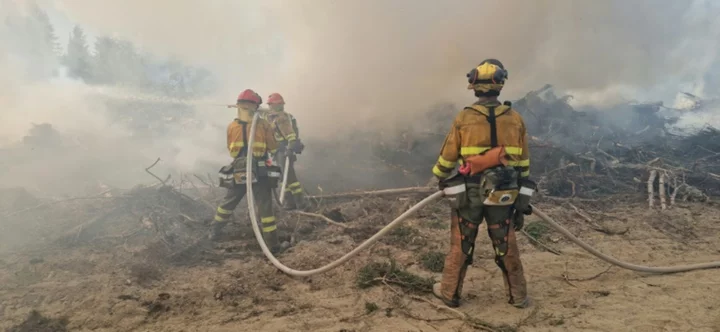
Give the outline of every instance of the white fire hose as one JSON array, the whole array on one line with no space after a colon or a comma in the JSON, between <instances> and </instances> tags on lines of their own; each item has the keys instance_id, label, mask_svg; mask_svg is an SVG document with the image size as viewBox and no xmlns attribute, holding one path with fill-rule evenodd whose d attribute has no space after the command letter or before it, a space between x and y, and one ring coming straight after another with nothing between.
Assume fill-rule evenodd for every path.
<instances>
[{"instance_id":1,"label":"white fire hose","mask_svg":"<svg viewBox=\"0 0 720 332\"><path fill-rule=\"evenodd\" d=\"M286 153L283 172L283 178L279 200L279 203L282 207L284 200L286 187L287 185L288 172L290 163L290 154Z\"/></svg>"},{"instance_id":2,"label":"white fire hose","mask_svg":"<svg viewBox=\"0 0 720 332\"><path fill-rule=\"evenodd\" d=\"M247 190L246 195L254 234L264 254L276 268L289 275L299 277L310 276L328 271L342 264L375 242L405 220L412 214L424 207L443 198L446 194L450 195L458 193L458 186L447 188L443 191L437 191L410 208L367 240L351 251L333 262L312 270L295 270L284 265L271 253L262 236L255 211L255 202L252 188L253 184L252 161L253 157L252 148L255 136L255 132L258 113L254 114L251 126L248 144L249 149L246 167L248 173ZM720 267L720 261L664 267L653 267L637 265L621 261L611 256L604 254L576 237L543 212L533 206L533 213L545 221L553 228L590 253L607 262L623 268L639 272L658 273L662 274L682 272Z\"/></svg>"}]
</instances>

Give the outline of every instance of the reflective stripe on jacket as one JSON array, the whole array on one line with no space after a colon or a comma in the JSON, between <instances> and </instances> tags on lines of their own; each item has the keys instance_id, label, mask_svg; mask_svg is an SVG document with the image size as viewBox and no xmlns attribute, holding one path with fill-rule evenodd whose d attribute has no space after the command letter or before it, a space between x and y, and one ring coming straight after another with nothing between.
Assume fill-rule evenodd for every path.
<instances>
[{"instance_id":1,"label":"reflective stripe on jacket","mask_svg":"<svg viewBox=\"0 0 720 332\"><path fill-rule=\"evenodd\" d=\"M296 140L298 138L295 118L290 114L286 112L282 111L277 111L267 110L264 115L267 121L273 126L274 130L275 139L279 142L288 141L288 142Z\"/></svg>"},{"instance_id":2,"label":"reflective stripe on jacket","mask_svg":"<svg viewBox=\"0 0 720 332\"><path fill-rule=\"evenodd\" d=\"M441 178L447 178L458 162L462 162L462 158L483 153L491 148L491 134L490 124L487 117L489 113L488 107L495 107L497 145L505 148L511 166L518 168L521 177L528 177L530 162L528 146L528 139L524 122L520 114L508 106L502 105L497 101L480 104L475 104L462 110L456 117L450 130L446 137L437 162L433 168L433 174Z\"/></svg>"},{"instance_id":3,"label":"reflective stripe on jacket","mask_svg":"<svg viewBox=\"0 0 720 332\"><path fill-rule=\"evenodd\" d=\"M228 125L227 130L227 147L231 157L236 158L246 143L243 138L243 123L246 123L246 135L250 135L251 123L252 118L249 112L242 112L235 120ZM264 158L268 152L273 153L277 150L278 144L273 135L274 131L269 123L260 116L257 123L252 150L254 158Z\"/></svg>"}]
</instances>

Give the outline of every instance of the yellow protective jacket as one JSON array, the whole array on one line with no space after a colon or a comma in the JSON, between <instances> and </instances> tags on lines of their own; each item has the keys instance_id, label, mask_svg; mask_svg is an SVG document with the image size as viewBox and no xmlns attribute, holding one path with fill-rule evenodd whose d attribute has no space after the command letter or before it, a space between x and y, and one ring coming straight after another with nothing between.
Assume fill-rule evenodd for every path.
<instances>
[{"instance_id":1,"label":"yellow protective jacket","mask_svg":"<svg viewBox=\"0 0 720 332\"><path fill-rule=\"evenodd\" d=\"M285 141L290 142L296 140L298 137L298 130L295 118L289 113L282 111L267 110L263 112L265 118L274 128L275 139L280 143Z\"/></svg>"},{"instance_id":2,"label":"yellow protective jacket","mask_svg":"<svg viewBox=\"0 0 720 332\"><path fill-rule=\"evenodd\" d=\"M447 178L458 162L462 163L462 158L483 153L491 148L491 126L489 120L489 108L494 107L496 128L497 146L504 146L510 166L515 166L519 171L522 178L528 177L530 165L527 134L525 125L521 115L510 107L501 104L497 100L481 103L477 103L465 108L457 115L449 132L446 137L437 162L433 168L433 174L440 178Z\"/></svg>"},{"instance_id":3,"label":"yellow protective jacket","mask_svg":"<svg viewBox=\"0 0 720 332\"><path fill-rule=\"evenodd\" d=\"M250 111L239 108L238 117L231 122L227 128L227 147L232 158L236 158L246 144L244 137L249 136L251 127L252 117ZM269 123L261 117L259 117L256 126L256 130L252 149L253 157L260 158L267 157L267 153L275 153L278 147L278 144L273 135L274 131ZM245 134L243 134L243 128L245 125Z\"/></svg>"}]
</instances>

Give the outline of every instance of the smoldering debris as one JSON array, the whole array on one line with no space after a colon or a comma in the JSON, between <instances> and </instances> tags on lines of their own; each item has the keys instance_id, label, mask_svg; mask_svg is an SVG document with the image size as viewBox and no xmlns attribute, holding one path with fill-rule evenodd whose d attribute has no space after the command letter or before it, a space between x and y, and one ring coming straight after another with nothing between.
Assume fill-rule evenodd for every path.
<instances>
[{"instance_id":1,"label":"smoldering debris","mask_svg":"<svg viewBox=\"0 0 720 332\"><path fill-rule=\"evenodd\" d=\"M550 199L601 199L620 195L631 196L636 201L646 200L649 207L665 209L680 201L705 201L720 194L720 130L709 125L683 134L676 132L678 120L700 115L704 108L674 109L658 103L627 103L611 109L577 109L570 105L572 96L559 96L549 84L512 103L524 117L530 137L531 175L538 183L541 196ZM150 261L181 264L214 259L203 241L215 206L224 191L213 186L214 180L208 173L171 175L157 174L161 184L140 185L128 190L100 184L87 196L49 198L41 193L18 188L3 190L0 211L1 225L15 234L29 234L25 239L1 233L3 246L34 240L47 247L62 248L77 246L90 246L121 250ZM297 169L302 182L318 201L321 215L330 216L333 208L326 205L342 197L364 198L363 190L409 186L418 196L433 190L426 187L441 144L455 114L460 109L455 105L438 103L414 118L399 122L387 122L381 127L363 127L334 140L308 141L309 151L301 157ZM73 142L49 125L37 125L28 136L25 145L33 145L36 140L57 137L58 150ZM366 207L361 205L342 213L345 220L368 214ZM253 239L248 227L238 231L245 239ZM147 119L149 125L162 120L160 116ZM296 240L297 234L287 235L292 243ZM354 194L331 194L343 190ZM701 105L711 105L711 101L702 101Z\"/></svg>"},{"instance_id":2,"label":"smoldering debris","mask_svg":"<svg viewBox=\"0 0 720 332\"><path fill-rule=\"evenodd\" d=\"M214 210L207 203L167 186L159 185L144 186L140 185L130 190L108 190L96 195L53 201L46 200L36 205L2 214L4 226L14 230L7 234L34 234L34 240L29 243L43 250L64 250L73 248L91 246L98 249L123 251L149 262L160 262L174 264L185 264L188 250L202 251L202 240L206 238L208 221ZM19 192L21 198L28 195L23 192ZM38 239L46 239L38 244ZM21 200L22 206L28 206Z\"/></svg>"},{"instance_id":3,"label":"smoldering debris","mask_svg":"<svg viewBox=\"0 0 720 332\"><path fill-rule=\"evenodd\" d=\"M683 110L667 107L660 103L625 103L609 109L576 109L570 105L573 96L557 96L551 85L547 85L513 102L513 107L523 115L530 138L531 176L538 182L542 195L565 198L574 197L592 199L621 194L641 194L652 193L657 206L667 206L678 200L704 200L720 195L720 130L708 125L678 134L677 119L699 116L702 109ZM398 130L389 135L385 132L369 132L344 142L318 143L323 147L346 144L346 151L358 151L348 147L366 146L370 158L354 161L352 168L395 170L395 182L403 182L407 185L423 183L432 176L430 171L454 115L461 108L441 104L416 117L414 124L426 124L409 130Z\"/></svg>"}]
</instances>

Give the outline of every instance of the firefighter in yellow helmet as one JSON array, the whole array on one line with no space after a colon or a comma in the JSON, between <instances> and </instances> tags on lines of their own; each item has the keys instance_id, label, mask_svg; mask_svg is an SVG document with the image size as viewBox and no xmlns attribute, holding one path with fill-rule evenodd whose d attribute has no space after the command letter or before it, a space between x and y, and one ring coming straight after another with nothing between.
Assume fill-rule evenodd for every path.
<instances>
[{"instance_id":1,"label":"firefighter in yellow helmet","mask_svg":"<svg viewBox=\"0 0 720 332\"><path fill-rule=\"evenodd\" d=\"M283 97L278 93L272 93L268 98L267 103L270 109L267 113L266 118L274 128L275 138L279 144L278 154L276 158L277 163L283 167L286 156L290 158L289 163L285 197L289 196L287 207L291 210L296 209L303 209L307 207L303 189L294 169L294 165L297 159L296 155L302 153L304 146L299 137L299 131L295 117L291 114L285 111L285 102Z\"/></svg>"},{"instance_id":2,"label":"firefighter in yellow helmet","mask_svg":"<svg viewBox=\"0 0 720 332\"><path fill-rule=\"evenodd\" d=\"M277 254L281 249L277 232L276 219L273 209L271 191L276 186L279 175L279 169L270 163L270 155L276 152L278 144L274 137L271 125L260 117L256 124L256 130L252 148L247 146L253 116L262 102L261 97L251 89L246 89L238 96L237 104L229 107L237 107L237 116L227 127L227 148L233 160L232 164L221 169L221 173L228 177L228 181L222 181L221 185L228 189L227 195L217 209L211 234L212 240L216 238L232 216L234 210L246 194L247 173L246 166L246 160L251 152L256 166L253 169L253 193L258 206L261 223L261 228L266 242L273 252Z\"/></svg>"},{"instance_id":3,"label":"firefighter in yellow helmet","mask_svg":"<svg viewBox=\"0 0 720 332\"><path fill-rule=\"evenodd\" d=\"M536 186L529 178L529 152L525 124L520 114L511 108L510 102L500 103L498 97L507 77L507 71L499 60L489 59L482 62L468 74L468 89L473 90L478 100L458 113L444 142L437 162L432 171L439 180L441 189L460 184L465 186L465 191L449 199L452 205L450 250L446 257L441 282L434 285L433 294L450 307L459 306L463 284L467 269L472 262L478 228L484 219L487 224L488 234L495 252L495 262L502 272L509 303L518 308L524 308L530 305L526 284L515 232L523 228L524 216L531 213L530 198ZM460 163L456 174L450 175Z\"/></svg>"}]
</instances>

